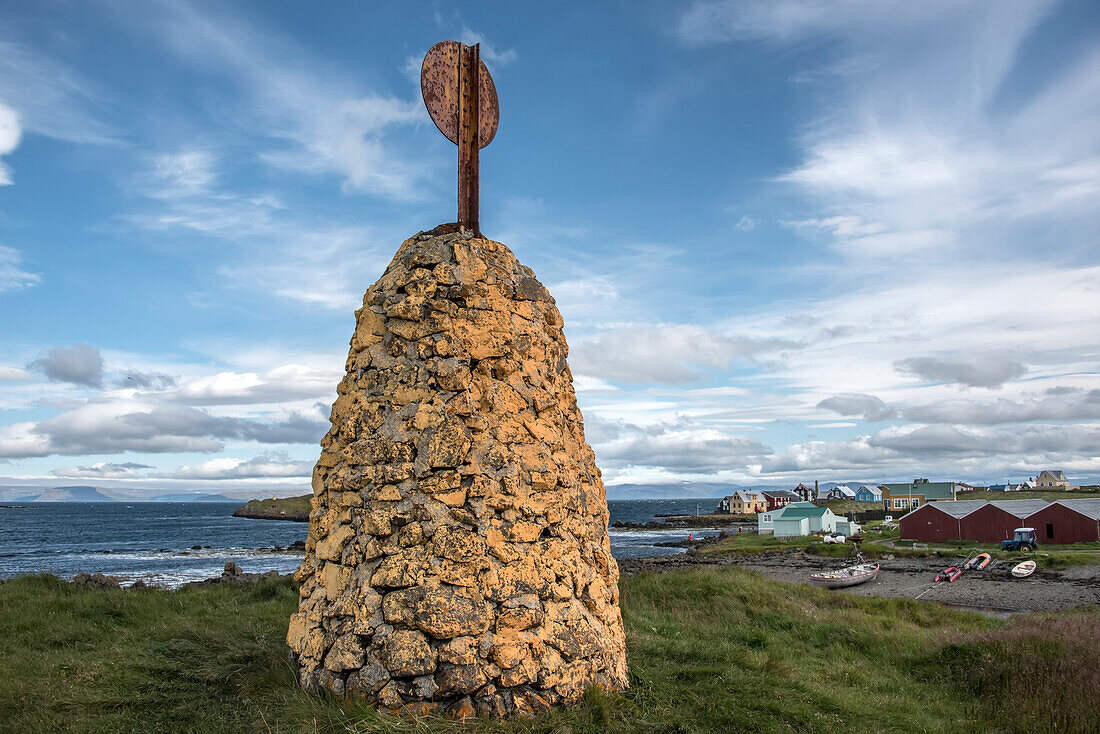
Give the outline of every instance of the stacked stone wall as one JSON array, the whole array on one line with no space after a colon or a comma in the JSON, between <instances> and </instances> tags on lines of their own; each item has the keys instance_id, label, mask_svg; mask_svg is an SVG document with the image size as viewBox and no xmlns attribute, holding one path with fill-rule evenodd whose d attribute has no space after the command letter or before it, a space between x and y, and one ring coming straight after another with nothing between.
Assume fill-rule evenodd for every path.
<instances>
[{"instance_id":1,"label":"stacked stone wall","mask_svg":"<svg viewBox=\"0 0 1100 734\"><path fill-rule=\"evenodd\" d=\"M465 234L422 233L405 242L380 280L366 293L316 470L306 555L298 573L301 601L287 634L304 688L375 701L390 709L409 707L496 716L537 711L554 704L576 702L589 685L620 690L628 685L624 637L618 602L618 568L610 552L604 487L584 432L572 385L562 320L551 295L503 244Z\"/></svg>"}]
</instances>

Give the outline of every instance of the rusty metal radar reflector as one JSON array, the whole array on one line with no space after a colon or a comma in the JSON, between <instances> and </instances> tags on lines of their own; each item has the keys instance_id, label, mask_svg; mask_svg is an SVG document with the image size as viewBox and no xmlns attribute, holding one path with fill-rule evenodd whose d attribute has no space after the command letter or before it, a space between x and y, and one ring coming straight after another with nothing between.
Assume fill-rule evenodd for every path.
<instances>
[{"instance_id":1,"label":"rusty metal radar reflector","mask_svg":"<svg viewBox=\"0 0 1100 734\"><path fill-rule=\"evenodd\" d=\"M479 44L470 46L454 41L443 41L433 46L426 55L421 68L421 86L424 103L435 125L449 140L458 146L458 227L479 233L479 150L487 146L495 136L499 121L499 105L495 85L487 68L480 58Z\"/></svg>"}]
</instances>

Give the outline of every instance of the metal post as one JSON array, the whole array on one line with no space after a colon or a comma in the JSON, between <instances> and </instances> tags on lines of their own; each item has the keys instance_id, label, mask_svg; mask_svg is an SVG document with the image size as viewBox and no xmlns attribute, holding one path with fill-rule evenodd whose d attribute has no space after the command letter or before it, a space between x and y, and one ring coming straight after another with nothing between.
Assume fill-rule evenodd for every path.
<instances>
[{"instance_id":1,"label":"metal post","mask_svg":"<svg viewBox=\"0 0 1100 734\"><path fill-rule=\"evenodd\" d=\"M479 111L480 106L479 91L480 50L478 44L467 46L462 44L459 62L458 124L459 128L458 153L458 223L460 228L479 233Z\"/></svg>"}]
</instances>

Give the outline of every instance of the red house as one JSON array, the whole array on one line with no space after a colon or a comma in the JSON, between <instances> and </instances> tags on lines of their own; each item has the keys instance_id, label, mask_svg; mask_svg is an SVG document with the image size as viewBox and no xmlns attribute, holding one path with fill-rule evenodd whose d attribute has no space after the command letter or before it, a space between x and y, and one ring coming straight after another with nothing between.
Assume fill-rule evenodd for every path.
<instances>
[{"instance_id":1,"label":"red house","mask_svg":"<svg viewBox=\"0 0 1100 734\"><path fill-rule=\"evenodd\" d=\"M785 506L793 502L799 501L799 495L786 490L764 490L761 492L764 496L767 504L767 511L772 511Z\"/></svg>"},{"instance_id":2,"label":"red house","mask_svg":"<svg viewBox=\"0 0 1100 734\"><path fill-rule=\"evenodd\" d=\"M1040 543L1047 544L1070 544L1080 542L1100 542L1100 499L1083 499L1059 500L1039 510L1028 517L1026 525L1034 528Z\"/></svg>"}]
</instances>

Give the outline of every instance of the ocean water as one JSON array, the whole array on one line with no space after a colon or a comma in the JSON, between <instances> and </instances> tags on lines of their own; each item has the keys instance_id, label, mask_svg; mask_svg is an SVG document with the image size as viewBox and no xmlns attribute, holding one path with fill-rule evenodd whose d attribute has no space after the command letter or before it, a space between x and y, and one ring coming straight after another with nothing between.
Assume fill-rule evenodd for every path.
<instances>
[{"instance_id":1,"label":"ocean water","mask_svg":"<svg viewBox=\"0 0 1100 734\"><path fill-rule=\"evenodd\" d=\"M301 553L275 549L306 538L307 523L236 518L231 515L239 503L119 503L44 503L10 504L0 507L0 578L37 573L51 573L68 579L79 572L102 572L122 579L171 586L219 575L230 559L249 572L292 572L301 563ZM653 531L626 531L611 529L612 554L617 558L646 557L683 552L677 548L662 547L655 544L715 534L715 530ZM611 521L648 522L660 514L694 514L699 504L703 513L712 511L718 500L617 500L609 502Z\"/></svg>"}]
</instances>

